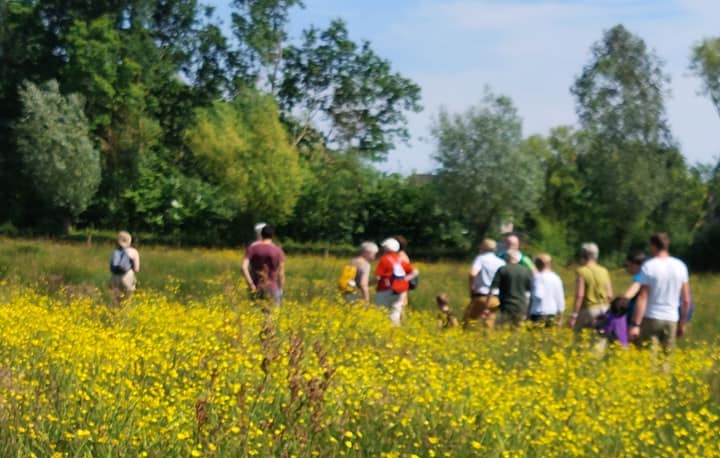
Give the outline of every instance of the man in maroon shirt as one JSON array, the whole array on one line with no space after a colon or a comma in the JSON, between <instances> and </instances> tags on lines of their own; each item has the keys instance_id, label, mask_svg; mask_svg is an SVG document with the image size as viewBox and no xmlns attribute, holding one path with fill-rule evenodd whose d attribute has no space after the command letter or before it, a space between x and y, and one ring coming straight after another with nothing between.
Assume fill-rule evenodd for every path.
<instances>
[{"instance_id":1,"label":"man in maroon shirt","mask_svg":"<svg viewBox=\"0 0 720 458\"><path fill-rule=\"evenodd\" d=\"M282 249L273 244L274 228L266 224L261 231L261 240L253 243L247 249L241 266L246 280L251 292L255 297L271 299L277 304L281 303L285 279L285 256Z\"/></svg>"}]
</instances>

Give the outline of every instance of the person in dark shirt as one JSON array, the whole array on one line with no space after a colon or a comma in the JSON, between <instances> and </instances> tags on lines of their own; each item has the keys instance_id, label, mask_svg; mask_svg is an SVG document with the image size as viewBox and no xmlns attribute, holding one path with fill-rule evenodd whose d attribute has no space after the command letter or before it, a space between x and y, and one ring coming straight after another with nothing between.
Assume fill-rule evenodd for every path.
<instances>
[{"instance_id":1,"label":"person in dark shirt","mask_svg":"<svg viewBox=\"0 0 720 458\"><path fill-rule=\"evenodd\" d=\"M532 287L532 272L524 266L519 264L521 258L521 254L518 250L510 249L505 254L507 264L499 269L494 277L489 295L492 296L492 291L497 288L500 302L499 312L495 326L510 325L517 327L526 318L528 310L529 299Z\"/></svg>"},{"instance_id":2,"label":"person in dark shirt","mask_svg":"<svg viewBox=\"0 0 720 458\"><path fill-rule=\"evenodd\" d=\"M273 243L274 230L273 226L265 225L261 231L261 240L255 242L248 247L243 261L242 268L246 281L253 297L272 300L279 305L282 299L285 276L285 256L283 250Z\"/></svg>"}]
</instances>

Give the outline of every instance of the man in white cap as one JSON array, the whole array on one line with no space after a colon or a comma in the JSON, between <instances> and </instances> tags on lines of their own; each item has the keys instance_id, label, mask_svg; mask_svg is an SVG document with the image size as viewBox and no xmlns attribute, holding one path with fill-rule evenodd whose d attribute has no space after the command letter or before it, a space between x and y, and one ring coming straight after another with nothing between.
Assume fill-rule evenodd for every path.
<instances>
[{"instance_id":1,"label":"man in white cap","mask_svg":"<svg viewBox=\"0 0 720 458\"><path fill-rule=\"evenodd\" d=\"M131 246L132 238L129 232L125 231L119 231L117 239L117 246L113 252L110 259L110 266L111 276L110 283L114 300L117 303L124 299L129 299L132 295L136 288L136 274L140 269L140 259L138 251Z\"/></svg>"},{"instance_id":2,"label":"man in white cap","mask_svg":"<svg viewBox=\"0 0 720 458\"><path fill-rule=\"evenodd\" d=\"M409 287L409 281L416 277L419 272L409 263L405 261L399 256L400 244L396 239L388 238L382 242L383 254L379 261L375 272L377 283L376 304L388 308L390 312L391 321L397 326L399 326L402 313L404 294L407 294Z\"/></svg>"}]
</instances>

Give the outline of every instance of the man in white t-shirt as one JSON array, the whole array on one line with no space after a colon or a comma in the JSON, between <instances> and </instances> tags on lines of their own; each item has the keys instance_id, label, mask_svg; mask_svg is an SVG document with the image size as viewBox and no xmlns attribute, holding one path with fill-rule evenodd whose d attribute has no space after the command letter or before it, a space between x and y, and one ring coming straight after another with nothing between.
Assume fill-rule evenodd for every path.
<instances>
[{"instance_id":1,"label":"man in white t-shirt","mask_svg":"<svg viewBox=\"0 0 720 458\"><path fill-rule=\"evenodd\" d=\"M499 305L498 294L498 290L492 291L493 295L489 295L492 281L498 269L506 264L504 260L495 255L496 243L493 239L484 239L481 244L480 249L480 253L474 260L471 267L469 279L469 285L471 301L467 307L463 319L463 323L466 327L471 320L476 320L482 317L485 322L489 327L493 327L495 314ZM485 313L486 309L489 313Z\"/></svg>"},{"instance_id":2,"label":"man in white t-shirt","mask_svg":"<svg viewBox=\"0 0 720 458\"><path fill-rule=\"evenodd\" d=\"M690 292L687 267L683 262L669 254L670 239L666 233L659 233L652 236L650 240L650 248L653 258L644 263L640 272L640 281L641 287L637 300L637 304L630 324L629 335L630 339L640 343L650 340L658 339L667 353L675 347L676 337L684 336L690 305Z\"/></svg>"}]
</instances>

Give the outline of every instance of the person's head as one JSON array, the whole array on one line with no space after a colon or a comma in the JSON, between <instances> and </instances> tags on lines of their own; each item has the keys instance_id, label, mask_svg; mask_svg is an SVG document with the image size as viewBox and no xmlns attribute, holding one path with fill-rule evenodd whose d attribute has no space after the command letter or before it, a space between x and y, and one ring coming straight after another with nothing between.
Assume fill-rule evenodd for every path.
<instances>
[{"instance_id":1,"label":"person's head","mask_svg":"<svg viewBox=\"0 0 720 458\"><path fill-rule=\"evenodd\" d=\"M254 227L254 231L256 239L257 240L261 240L262 238L262 233L261 235L262 229L268 224L264 222L259 222L261 223L257 223Z\"/></svg>"},{"instance_id":2,"label":"person's head","mask_svg":"<svg viewBox=\"0 0 720 458\"><path fill-rule=\"evenodd\" d=\"M538 271L543 271L551 269L551 265L552 259L550 255L546 253L541 253L535 257L534 263Z\"/></svg>"},{"instance_id":3,"label":"person's head","mask_svg":"<svg viewBox=\"0 0 720 458\"><path fill-rule=\"evenodd\" d=\"M360 246L360 255L366 259L366 260L371 261L375 258L379 250L378 245L373 242L365 241Z\"/></svg>"},{"instance_id":4,"label":"person's head","mask_svg":"<svg viewBox=\"0 0 720 458\"><path fill-rule=\"evenodd\" d=\"M396 235L392 237L398 241L400 247L399 251L406 251L407 245L407 240L404 236L400 235Z\"/></svg>"},{"instance_id":5,"label":"person's head","mask_svg":"<svg viewBox=\"0 0 720 458\"><path fill-rule=\"evenodd\" d=\"M382 247L386 253L396 253L400 251L400 245L398 241L396 239L392 238L386 238L381 244Z\"/></svg>"},{"instance_id":6,"label":"person's head","mask_svg":"<svg viewBox=\"0 0 720 458\"><path fill-rule=\"evenodd\" d=\"M132 238L130 233L126 231L119 231L117 237L117 241L118 245L124 248L126 248L130 247L132 242Z\"/></svg>"},{"instance_id":7,"label":"person's head","mask_svg":"<svg viewBox=\"0 0 720 458\"><path fill-rule=\"evenodd\" d=\"M272 240L275 234L275 230L273 226L266 224L267 225L263 226L260 233L263 240Z\"/></svg>"},{"instance_id":8,"label":"person's head","mask_svg":"<svg viewBox=\"0 0 720 458\"><path fill-rule=\"evenodd\" d=\"M447 310L449 306L449 299L447 293L441 293L436 296L436 301L437 305L440 310Z\"/></svg>"},{"instance_id":9,"label":"person's head","mask_svg":"<svg viewBox=\"0 0 720 458\"><path fill-rule=\"evenodd\" d=\"M597 245L593 242L589 242L581 244L581 249L580 258L583 263L594 262L598 261L599 253L599 249Z\"/></svg>"},{"instance_id":10,"label":"person's head","mask_svg":"<svg viewBox=\"0 0 720 458\"><path fill-rule=\"evenodd\" d=\"M518 264L521 258L521 254L519 250L515 249L510 249L506 251L505 258L506 262L507 262L511 264Z\"/></svg>"},{"instance_id":11,"label":"person's head","mask_svg":"<svg viewBox=\"0 0 720 458\"><path fill-rule=\"evenodd\" d=\"M646 259L646 254L642 251L636 251L629 254L626 258L626 269L632 274L638 273L641 269L642 265Z\"/></svg>"},{"instance_id":12,"label":"person's head","mask_svg":"<svg viewBox=\"0 0 720 458\"><path fill-rule=\"evenodd\" d=\"M515 235L514 234L510 234L505 237L505 243L507 250L516 249L514 250L519 250L520 244L519 238Z\"/></svg>"},{"instance_id":13,"label":"person's head","mask_svg":"<svg viewBox=\"0 0 720 458\"><path fill-rule=\"evenodd\" d=\"M481 253L495 252L497 246L496 241L492 239L486 238L481 243L479 249Z\"/></svg>"},{"instance_id":14,"label":"person's head","mask_svg":"<svg viewBox=\"0 0 720 458\"><path fill-rule=\"evenodd\" d=\"M624 315L628 312L629 304L629 299L622 297L617 297L612 300L610 307L610 310L612 314L616 316L620 316Z\"/></svg>"},{"instance_id":15,"label":"person's head","mask_svg":"<svg viewBox=\"0 0 720 458\"><path fill-rule=\"evenodd\" d=\"M667 233L661 233L652 234L650 241L650 249L651 253L655 256L661 252L668 252L670 244L670 239Z\"/></svg>"}]
</instances>

